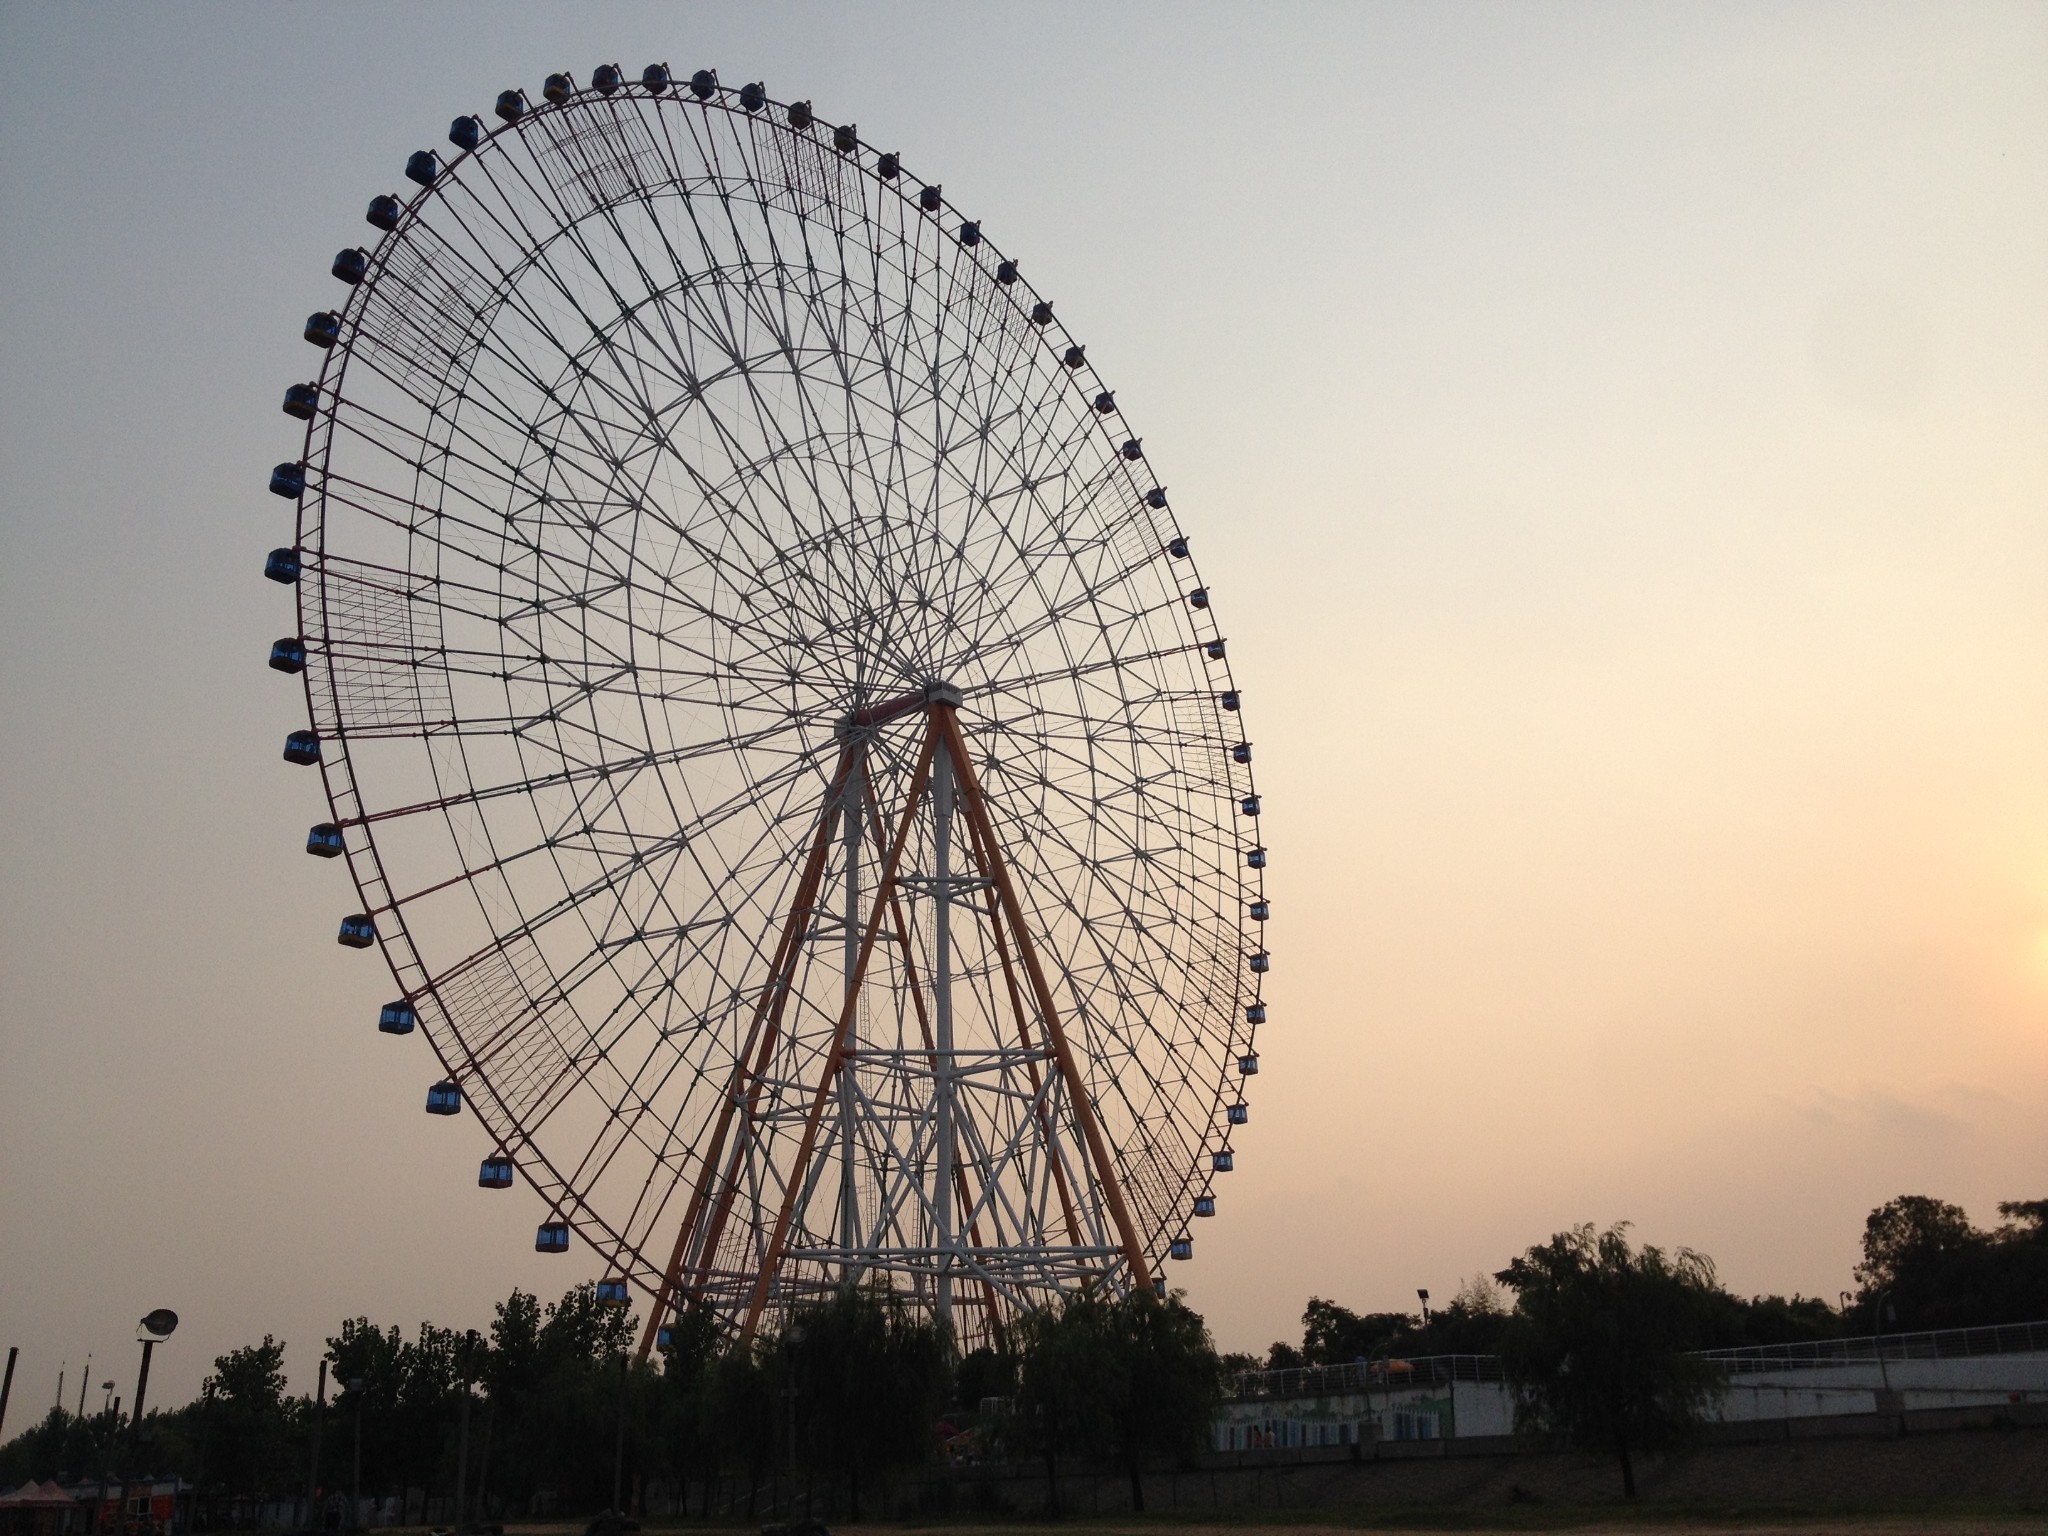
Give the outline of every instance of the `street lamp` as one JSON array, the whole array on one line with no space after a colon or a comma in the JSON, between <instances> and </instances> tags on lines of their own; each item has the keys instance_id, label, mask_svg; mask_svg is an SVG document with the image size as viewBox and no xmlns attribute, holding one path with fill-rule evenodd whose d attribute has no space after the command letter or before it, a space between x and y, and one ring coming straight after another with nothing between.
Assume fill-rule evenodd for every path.
<instances>
[{"instance_id":1,"label":"street lamp","mask_svg":"<svg viewBox=\"0 0 2048 1536\"><path fill-rule=\"evenodd\" d=\"M1421 1304L1423 1324L1427 1325L1430 1320L1430 1311L1429 1306L1430 1292L1425 1288L1418 1288L1417 1294Z\"/></svg>"},{"instance_id":2,"label":"street lamp","mask_svg":"<svg viewBox=\"0 0 2048 1536\"><path fill-rule=\"evenodd\" d=\"M145 1316L138 1323L142 1352L136 1392L131 1413L129 1445L121 1482L121 1519L125 1527L127 1512L129 1475L133 1470L138 1451L150 1368L154 1345L174 1333L179 1321L177 1314L169 1309L159 1307Z\"/></svg>"},{"instance_id":3,"label":"street lamp","mask_svg":"<svg viewBox=\"0 0 2048 1536\"><path fill-rule=\"evenodd\" d=\"M361 1435L362 1406L366 1383L362 1377L350 1377L345 1384L354 1404L352 1483L349 1523L350 1530L358 1529L360 1521Z\"/></svg>"}]
</instances>

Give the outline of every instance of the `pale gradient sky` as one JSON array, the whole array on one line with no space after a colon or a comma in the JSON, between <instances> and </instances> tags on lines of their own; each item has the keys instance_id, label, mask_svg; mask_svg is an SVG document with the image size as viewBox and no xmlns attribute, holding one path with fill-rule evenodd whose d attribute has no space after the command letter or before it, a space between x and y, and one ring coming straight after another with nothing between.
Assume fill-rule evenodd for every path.
<instances>
[{"instance_id":1,"label":"pale gradient sky","mask_svg":"<svg viewBox=\"0 0 2048 1536\"><path fill-rule=\"evenodd\" d=\"M368 1027L389 979L331 939L347 876L299 851L318 788L276 755L304 700L262 662L290 604L257 570L288 527L262 482L298 440L277 399L307 368L302 316L334 298L326 266L412 150L547 70L664 59L814 100L979 212L1101 360L1204 555L1257 741L1274 898L1272 1008L1248 1136L1183 1281L1227 1348L1293 1335L1312 1291L1363 1309L1409 1306L1574 1221L1632 1219L1645 1239L1704 1248L1738 1291L1844 1287L1865 1210L1897 1192L1937 1193L1990 1221L1996 1201L2048 1193L2048 5L1911 5L29 5L12 0L0 27L0 695L0 1346L22 1345L15 1427L91 1349L132 1393L131 1319L160 1304L184 1314L151 1396L186 1396L219 1350L275 1332L299 1390L342 1312L474 1326L515 1282L553 1295L593 1266L530 1252L536 1199L477 1192L478 1126L421 1114L428 1055Z\"/></svg>"}]
</instances>

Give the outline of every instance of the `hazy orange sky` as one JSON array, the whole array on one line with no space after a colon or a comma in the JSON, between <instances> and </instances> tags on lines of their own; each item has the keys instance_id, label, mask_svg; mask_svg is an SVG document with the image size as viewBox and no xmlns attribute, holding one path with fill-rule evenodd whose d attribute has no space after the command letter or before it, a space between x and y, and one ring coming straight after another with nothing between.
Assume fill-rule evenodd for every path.
<instances>
[{"instance_id":1,"label":"hazy orange sky","mask_svg":"<svg viewBox=\"0 0 2048 1536\"><path fill-rule=\"evenodd\" d=\"M342 1314L476 1326L515 1283L554 1295L595 1268L530 1252L537 1201L474 1188L481 1131L420 1113L427 1053L367 1025L389 988L377 960L332 943L346 875L299 852L318 788L277 758L304 700L262 665L290 599L257 573L288 525L263 479L297 442L277 398L307 370L302 317L333 298L326 265L413 151L509 86L608 60L718 66L898 148L1016 252L1104 367L1203 553L1257 740L1274 909L1271 1011L1248 1135L1183 1281L1226 1348L1292 1336L1311 1292L1360 1308L1412 1306L1572 1222L1632 1219L1645 1239L1703 1248L1739 1292L1845 1288L1865 1211L1901 1191L1953 1198L1988 1223L1998 1201L2048 1193L2048 5L1927 5L71 6L0 7L0 189L0 1344L23 1348L11 1428L51 1401L61 1361L133 1388L132 1318L166 1304L187 1321L158 1355L153 1399L189 1395L217 1352L274 1332L299 1391Z\"/></svg>"}]
</instances>

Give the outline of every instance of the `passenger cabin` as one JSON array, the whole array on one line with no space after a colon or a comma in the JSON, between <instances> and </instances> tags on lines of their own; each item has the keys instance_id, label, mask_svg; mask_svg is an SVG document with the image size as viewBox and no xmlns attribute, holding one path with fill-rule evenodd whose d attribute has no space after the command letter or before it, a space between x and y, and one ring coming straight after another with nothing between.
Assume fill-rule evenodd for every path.
<instances>
[{"instance_id":1,"label":"passenger cabin","mask_svg":"<svg viewBox=\"0 0 2048 1536\"><path fill-rule=\"evenodd\" d=\"M313 765L319 763L321 754L320 739L316 733L310 730L301 730L288 733L283 753L284 760L297 765Z\"/></svg>"},{"instance_id":2,"label":"passenger cabin","mask_svg":"<svg viewBox=\"0 0 2048 1536\"><path fill-rule=\"evenodd\" d=\"M1247 1053L1239 1057L1238 1064L1240 1076L1246 1076L1257 1075L1259 1071L1259 1059L1256 1053Z\"/></svg>"},{"instance_id":3,"label":"passenger cabin","mask_svg":"<svg viewBox=\"0 0 2048 1536\"><path fill-rule=\"evenodd\" d=\"M1267 972L1270 968L1270 958L1268 953L1264 951L1254 953L1250 958L1249 965L1252 972L1262 974Z\"/></svg>"},{"instance_id":4,"label":"passenger cabin","mask_svg":"<svg viewBox=\"0 0 2048 1536\"><path fill-rule=\"evenodd\" d=\"M269 483L269 491L278 496L295 500L303 494L305 482L303 465L296 463L282 463L274 466Z\"/></svg>"},{"instance_id":5,"label":"passenger cabin","mask_svg":"<svg viewBox=\"0 0 2048 1536\"><path fill-rule=\"evenodd\" d=\"M535 1251L543 1253L566 1253L569 1247L569 1227L565 1221L551 1220L541 1224L536 1232Z\"/></svg>"},{"instance_id":6,"label":"passenger cabin","mask_svg":"<svg viewBox=\"0 0 2048 1536\"><path fill-rule=\"evenodd\" d=\"M1253 1026L1263 1025L1267 1019L1267 1008L1263 1003L1256 1003L1246 1008L1246 1022Z\"/></svg>"},{"instance_id":7,"label":"passenger cabin","mask_svg":"<svg viewBox=\"0 0 2048 1536\"><path fill-rule=\"evenodd\" d=\"M602 95L609 96L623 83L623 72L617 65L600 65L593 71L592 87Z\"/></svg>"},{"instance_id":8,"label":"passenger cabin","mask_svg":"<svg viewBox=\"0 0 2048 1536\"><path fill-rule=\"evenodd\" d=\"M307 653L304 641L294 636L275 640L269 654L268 664L271 669L290 674L302 673L306 668Z\"/></svg>"},{"instance_id":9,"label":"passenger cabin","mask_svg":"<svg viewBox=\"0 0 2048 1536\"><path fill-rule=\"evenodd\" d=\"M318 385L311 383L301 383L288 387L281 407L286 415L302 420L310 420L317 411L319 400Z\"/></svg>"},{"instance_id":10,"label":"passenger cabin","mask_svg":"<svg viewBox=\"0 0 2048 1536\"><path fill-rule=\"evenodd\" d=\"M1234 1167L1234 1155L1229 1149L1216 1151L1212 1156L1212 1170L1219 1173L1233 1171Z\"/></svg>"},{"instance_id":11,"label":"passenger cabin","mask_svg":"<svg viewBox=\"0 0 2048 1536\"><path fill-rule=\"evenodd\" d=\"M599 1280L596 1289L596 1299L601 1306L622 1307L628 1304L629 1298L627 1282L621 1278L613 1277Z\"/></svg>"},{"instance_id":12,"label":"passenger cabin","mask_svg":"<svg viewBox=\"0 0 2048 1536\"><path fill-rule=\"evenodd\" d=\"M517 121L526 112L526 103L522 93L514 88L500 93L494 104L494 112L503 121L509 124Z\"/></svg>"},{"instance_id":13,"label":"passenger cabin","mask_svg":"<svg viewBox=\"0 0 2048 1536\"><path fill-rule=\"evenodd\" d=\"M565 73L557 72L546 76L543 85L543 95L551 103L560 104L568 100L575 91L575 87L572 77Z\"/></svg>"},{"instance_id":14,"label":"passenger cabin","mask_svg":"<svg viewBox=\"0 0 2048 1536\"><path fill-rule=\"evenodd\" d=\"M480 1165L478 1181L479 1187L490 1189L502 1189L511 1187L514 1182L514 1167L511 1159L501 1153L484 1158Z\"/></svg>"},{"instance_id":15,"label":"passenger cabin","mask_svg":"<svg viewBox=\"0 0 2048 1536\"><path fill-rule=\"evenodd\" d=\"M1247 1124L1249 1119L1249 1108L1247 1103L1240 1101L1227 1107L1227 1120L1230 1125L1237 1126Z\"/></svg>"},{"instance_id":16,"label":"passenger cabin","mask_svg":"<svg viewBox=\"0 0 2048 1536\"><path fill-rule=\"evenodd\" d=\"M331 265L331 275L352 286L359 285L367 275L368 255L362 248L347 248L337 253Z\"/></svg>"},{"instance_id":17,"label":"passenger cabin","mask_svg":"<svg viewBox=\"0 0 2048 1536\"><path fill-rule=\"evenodd\" d=\"M474 151L482 141L485 131L482 121L473 114L456 117L451 123L446 137L462 152Z\"/></svg>"},{"instance_id":18,"label":"passenger cabin","mask_svg":"<svg viewBox=\"0 0 2048 1536\"><path fill-rule=\"evenodd\" d=\"M1261 846L1249 850L1247 857L1247 866L1254 869L1264 869L1267 865L1267 851Z\"/></svg>"},{"instance_id":19,"label":"passenger cabin","mask_svg":"<svg viewBox=\"0 0 2048 1536\"><path fill-rule=\"evenodd\" d=\"M1204 1195L1196 1196L1194 1201L1193 1216L1200 1218L1213 1218L1216 1213L1216 1201L1214 1195Z\"/></svg>"},{"instance_id":20,"label":"passenger cabin","mask_svg":"<svg viewBox=\"0 0 2048 1536\"><path fill-rule=\"evenodd\" d=\"M306 852L315 856L326 858L338 857L346 851L343 831L337 824L323 823L314 825L309 829L306 842Z\"/></svg>"},{"instance_id":21,"label":"passenger cabin","mask_svg":"<svg viewBox=\"0 0 2048 1536\"><path fill-rule=\"evenodd\" d=\"M461 1092L459 1086L451 1080L444 1080L429 1087L425 1108L428 1114L450 1116L459 1114L461 1106Z\"/></svg>"},{"instance_id":22,"label":"passenger cabin","mask_svg":"<svg viewBox=\"0 0 2048 1536\"><path fill-rule=\"evenodd\" d=\"M370 947L376 941L376 931L373 919L369 915L359 913L345 917L340 924L336 941L344 947L361 949Z\"/></svg>"},{"instance_id":23,"label":"passenger cabin","mask_svg":"<svg viewBox=\"0 0 2048 1536\"><path fill-rule=\"evenodd\" d=\"M379 229L387 232L396 228L403 211L398 199L388 194L380 194L372 199L366 212L366 221Z\"/></svg>"},{"instance_id":24,"label":"passenger cabin","mask_svg":"<svg viewBox=\"0 0 2048 1536\"><path fill-rule=\"evenodd\" d=\"M409 156L406 163L404 173L408 179L423 187L431 186L440 173L440 164L437 156L430 150L417 150Z\"/></svg>"},{"instance_id":25,"label":"passenger cabin","mask_svg":"<svg viewBox=\"0 0 2048 1536\"><path fill-rule=\"evenodd\" d=\"M1192 1243L1191 1239L1183 1237L1172 1240L1169 1247L1169 1257L1174 1260L1183 1261L1192 1259Z\"/></svg>"},{"instance_id":26,"label":"passenger cabin","mask_svg":"<svg viewBox=\"0 0 2048 1536\"><path fill-rule=\"evenodd\" d=\"M417 1023L416 1011L409 1001L401 999L383 1005L379 1016L378 1027L380 1032L400 1036L412 1033Z\"/></svg>"}]
</instances>

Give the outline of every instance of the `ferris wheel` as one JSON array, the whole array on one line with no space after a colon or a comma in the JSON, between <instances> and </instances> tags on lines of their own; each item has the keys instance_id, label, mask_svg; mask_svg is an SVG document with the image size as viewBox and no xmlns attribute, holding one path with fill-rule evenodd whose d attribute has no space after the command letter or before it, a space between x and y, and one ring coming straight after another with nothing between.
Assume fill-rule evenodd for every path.
<instances>
[{"instance_id":1,"label":"ferris wheel","mask_svg":"<svg viewBox=\"0 0 2048 1536\"><path fill-rule=\"evenodd\" d=\"M396 983L378 1028L425 1037L439 1063L426 1109L476 1117L489 1138L478 1184L538 1192L540 1251L596 1250L606 1300L647 1299L643 1354L679 1309L704 1306L741 1337L790 1302L862 1279L912 1294L966 1340L995 1338L1016 1312L1083 1284L1158 1286L1231 1168L1268 963L1258 798L1223 631L1141 441L1095 362L976 221L855 132L763 90L656 67L549 75L540 102L514 89L404 166L414 191L370 201L374 239L335 257L342 302L306 322L322 366L283 401L307 425L303 452L270 482L297 506L297 533L266 573L298 588L298 633L272 647L271 666L303 675L311 718L284 756L321 770L329 808L307 851L346 860L358 897L339 942L381 951Z\"/></svg>"}]
</instances>

